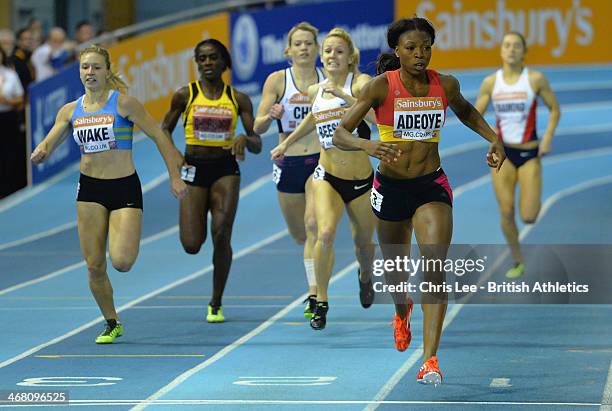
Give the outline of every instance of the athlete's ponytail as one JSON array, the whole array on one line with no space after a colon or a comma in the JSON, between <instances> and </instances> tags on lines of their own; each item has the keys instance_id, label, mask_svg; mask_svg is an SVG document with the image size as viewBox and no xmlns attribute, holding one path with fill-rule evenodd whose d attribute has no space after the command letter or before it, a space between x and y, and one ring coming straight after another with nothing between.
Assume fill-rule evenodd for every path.
<instances>
[{"instance_id":1,"label":"athlete's ponytail","mask_svg":"<svg viewBox=\"0 0 612 411\"><path fill-rule=\"evenodd\" d=\"M129 87L126 82L122 79L120 75L112 69L111 64L110 54L106 48L94 44L87 47L82 50L79 54L79 59L86 54L93 53L99 54L103 57L105 61L106 67L109 73L107 80L109 88L121 92L126 92Z\"/></svg>"},{"instance_id":2,"label":"athlete's ponytail","mask_svg":"<svg viewBox=\"0 0 612 411\"><path fill-rule=\"evenodd\" d=\"M401 66L399 58L394 52L386 52L380 54L377 60L376 65L376 71L377 75L385 72L399 69Z\"/></svg>"}]
</instances>

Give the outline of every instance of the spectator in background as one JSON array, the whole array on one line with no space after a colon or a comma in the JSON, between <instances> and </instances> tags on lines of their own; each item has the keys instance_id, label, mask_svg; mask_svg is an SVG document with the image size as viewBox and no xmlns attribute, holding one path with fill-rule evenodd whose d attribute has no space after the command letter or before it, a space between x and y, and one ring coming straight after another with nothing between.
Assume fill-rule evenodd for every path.
<instances>
[{"instance_id":1,"label":"spectator in background","mask_svg":"<svg viewBox=\"0 0 612 411\"><path fill-rule=\"evenodd\" d=\"M77 44L81 44L89 41L94 38L94 29L91 23L87 20L83 20L76 24L75 29L75 40Z\"/></svg>"},{"instance_id":2,"label":"spectator in background","mask_svg":"<svg viewBox=\"0 0 612 411\"><path fill-rule=\"evenodd\" d=\"M35 77L34 69L31 63L32 43L32 34L26 27L18 31L16 35L16 43L11 56L9 60L20 80L23 91L23 101L17 109L18 128L19 136L12 142L16 145L14 151L16 153L14 159L13 175L11 192L24 187L27 183L26 150L25 110L23 102L27 101L28 88L29 84L33 82Z\"/></svg>"},{"instance_id":3,"label":"spectator in background","mask_svg":"<svg viewBox=\"0 0 612 411\"><path fill-rule=\"evenodd\" d=\"M64 44L64 47L69 51L70 55L69 63L70 62L78 60L79 50L79 46L89 42L95 37L94 29L90 22L86 20L82 20L75 25L75 35L74 39L67 40Z\"/></svg>"},{"instance_id":4,"label":"spectator in background","mask_svg":"<svg viewBox=\"0 0 612 411\"><path fill-rule=\"evenodd\" d=\"M27 95L27 89L30 83L34 81L35 75L34 68L31 63L31 58L33 47L33 41L31 32L26 28L22 28L16 32L16 43L11 56L10 61L14 67L20 79L23 89Z\"/></svg>"},{"instance_id":5,"label":"spectator in background","mask_svg":"<svg viewBox=\"0 0 612 411\"><path fill-rule=\"evenodd\" d=\"M13 51L15 43L15 37L12 31L8 29L0 29L0 48L2 48L4 52L7 57L11 55Z\"/></svg>"},{"instance_id":6,"label":"spectator in background","mask_svg":"<svg viewBox=\"0 0 612 411\"><path fill-rule=\"evenodd\" d=\"M43 36L43 25L40 20L33 17L28 22L27 28L30 32L32 36L32 50L36 49L41 45Z\"/></svg>"},{"instance_id":7,"label":"spectator in background","mask_svg":"<svg viewBox=\"0 0 612 411\"><path fill-rule=\"evenodd\" d=\"M4 197L19 188L16 183L23 177L15 174L23 171L15 165L19 160L20 155L25 162L25 151L20 152L20 139L18 110L22 105L24 92L17 74L10 66L9 59L3 48L0 47L0 130L2 130L2 135L0 139L0 179L0 198Z\"/></svg>"},{"instance_id":8,"label":"spectator in background","mask_svg":"<svg viewBox=\"0 0 612 411\"><path fill-rule=\"evenodd\" d=\"M50 31L44 44L37 48L32 55L32 63L35 69L35 80L40 81L44 80L52 76L69 62L71 57L71 53L65 46L66 35L64 30L59 27L53 27Z\"/></svg>"}]
</instances>

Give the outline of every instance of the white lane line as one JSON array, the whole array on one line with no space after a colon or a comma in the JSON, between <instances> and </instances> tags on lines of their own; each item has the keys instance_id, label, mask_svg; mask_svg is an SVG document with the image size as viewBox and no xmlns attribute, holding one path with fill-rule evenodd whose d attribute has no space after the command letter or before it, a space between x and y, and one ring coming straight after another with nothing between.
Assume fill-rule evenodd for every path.
<instances>
[{"instance_id":1,"label":"white lane line","mask_svg":"<svg viewBox=\"0 0 612 411\"><path fill-rule=\"evenodd\" d=\"M555 138L564 136L573 135L593 134L597 133L612 132L612 123L588 125L580 127L566 127L558 129L555 133ZM479 140L467 143L464 143L439 150L440 157L444 160L448 157L480 148L484 149L488 148L489 143L483 140ZM555 155L553 150L553 155Z\"/></svg>"},{"instance_id":2,"label":"white lane line","mask_svg":"<svg viewBox=\"0 0 612 411\"><path fill-rule=\"evenodd\" d=\"M6 243L0 244L0 251L9 248L18 246L23 244L41 239L76 227L76 221L72 221L65 224L60 225L44 231L39 232L23 238Z\"/></svg>"},{"instance_id":3,"label":"white lane line","mask_svg":"<svg viewBox=\"0 0 612 411\"><path fill-rule=\"evenodd\" d=\"M186 371L133 408L131 410L141 410L147 407L150 403L155 401L167 394L182 383L195 374L213 364L228 354L268 328L292 310L302 304L304 299L309 295L305 293L278 312L256 328L235 341L215 354L209 359L196 366ZM353 262L344 268L331 278L330 285L337 281L358 267L358 262Z\"/></svg>"},{"instance_id":4,"label":"white lane line","mask_svg":"<svg viewBox=\"0 0 612 411\"><path fill-rule=\"evenodd\" d=\"M7 200L0 202L0 213L1 213L20 204L59 182L71 174L79 170L79 164L75 163L48 180L31 188L25 188L10 196Z\"/></svg>"},{"instance_id":5,"label":"white lane line","mask_svg":"<svg viewBox=\"0 0 612 411\"><path fill-rule=\"evenodd\" d=\"M80 167L79 161L75 159L75 162L51 178L44 182L32 187L27 187L11 195L9 198L4 201L0 200L0 213L1 213L20 204L38 194L67 177L71 174L78 171ZM134 143L138 143L147 139L142 131L139 131L134 134ZM263 139L268 137L277 135L274 131L269 131L260 137Z\"/></svg>"},{"instance_id":6,"label":"white lane line","mask_svg":"<svg viewBox=\"0 0 612 411\"><path fill-rule=\"evenodd\" d=\"M612 411L612 362L611 360L606 382L604 387L604 391L602 397L602 403L599 411Z\"/></svg>"},{"instance_id":7,"label":"white lane line","mask_svg":"<svg viewBox=\"0 0 612 411\"><path fill-rule=\"evenodd\" d=\"M612 184L612 174L607 176L603 176L599 178L588 180L569 188L562 190L556 192L548 198L546 200L542 206L538 220L540 220L549 210L554 204L564 198L588 189L596 187L601 185ZM521 232L521 239L529 234L529 233L535 226L535 224L526 225Z\"/></svg>"},{"instance_id":8,"label":"white lane line","mask_svg":"<svg viewBox=\"0 0 612 411\"><path fill-rule=\"evenodd\" d=\"M18 205L45 190L51 186L56 184L71 174L78 171L80 167L79 160L74 160L76 161L54 176L42 183L30 188L25 188L14 194L5 202L0 202L0 213ZM134 144L144 140L144 135L141 130L134 134Z\"/></svg>"},{"instance_id":9,"label":"white lane line","mask_svg":"<svg viewBox=\"0 0 612 411\"><path fill-rule=\"evenodd\" d=\"M390 377L364 409L364 411L372 411L377 409L378 407L393 390L405 375L422 357L424 345L422 343L408 358L396 372ZM459 313L463 306L462 304L454 304L451 309L447 312L442 330L443 332Z\"/></svg>"},{"instance_id":10,"label":"white lane line","mask_svg":"<svg viewBox=\"0 0 612 411\"><path fill-rule=\"evenodd\" d=\"M0 251L9 248L21 245L47 237L72 228L76 226L76 220L71 222L16 240L2 244L0 244ZM588 125L578 127L566 127L558 129L555 134L556 137L579 134L598 133L612 131L612 123ZM448 157L480 148L484 149L488 147L488 143L482 140L478 140L439 150L440 156L444 161ZM162 173L144 186L143 187L143 193L146 193L168 179L167 173ZM269 175L264 175L244 188L244 195L256 190L270 179ZM446 123L449 125L452 120Z\"/></svg>"},{"instance_id":11,"label":"white lane line","mask_svg":"<svg viewBox=\"0 0 612 411\"><path fill-rule=\"evenodd\" d=\"M99 323L105 319L101 315L99 317L68 332L59 337L55 338L28 350L1 363L0 362L0 369L13 363L29 356L47 347L62 341L87 329ZM200 277L213 270L213 265L211 264L205 267L167 285L133 300L119 307L117 312L123 311L175 287ZM242 249L234 254L234 260L249 254L275 241L288 235L288 230L284 229L256 243Z\"/></svg>"},{"instance_id":12,"label":"white lane line","mask_svg":"<svg viewBox=\"0 0 612 411\"><path fill-rule=\"evenodd\" d=\"M5 289L0 290L0 296L1 296L16 290L46 281L64 274L68 272L85 266L85 262L81 261L54 271L37 278L20 283ZM271 182L272 174L271 173L261 177L240 190L240 199L244 198L267 183L267 182ZM139 245L144 246L160 239L178 232L178 225L176 225L167 229L142 239ZM160 184L164 179L158 180L159 178L149 183L150 185L150 189L155 186ZM108 251L105 257L109 257Z\"/></svg>"},{"instance_id":13,"label":"white lane line","mask_svg":"<svg viewBox=\"0 0 612 411\"><path fill-rule=\"evenodd\" d=\"M383 401L355 400L281 400L247 399L240 400L232 399L194 399L178 400L156 400L147 405L169 406L168 405L186 406L201 405L367 405L365 404L409 406L410 405L446 405L457 406L461 405L470 406L509 406L513 407L520 406L562 407L592 407L602 405L598 403L580 402L532 402L510 401L422 401L415 400ZM68 404L45 404L27 405L31 407L82 406L134 405L139 403L143 400L131 399L107 399L101 400L93 399L91 400L70 400ZM0 403L4 407L21 407L25 405L17 405Z\"/></svg>"},{"instance_id":14,"label":"white lane line","mask_svg":"<svg viewBox=\"0 0 612 411\"><path fill-rule=\"evenodd\" d=\"M77 224L76 220L64 224L44 231L42 231L31 235L18 240L11 241L0 245L0 251L9 248L25 244L26 243L34 241L74 228ZM142 191L144 194L156 187L168 179L167 173L163 173L156 177L145 185L143 186Z\"/></svg>"},{"instance_id":15,"label":"white lane line","mask_svg":"<svg viewBox=\"0 0 612 411\"><path fill-rule=\"evenodd\" d=\"M378 407L378 402L383 401L393 390L405 375L415 364L420 358L423 353L423 344L416 350L381 388L374 398L374 402L363 409L366 411L375 411ZM557 202L561 200L565 197L587 189L595 187L598 185L607 184L612 182L612 175L589 180L569 189L561 190L555 193L548 198L545 203L548 207L543 207L538 218L539 221L552 207ZM509 252L507 250L500 255L489 270L481 279L478 283L479 285L485 282L497 269ZM455 304L446 317L443 326L443 330L455 319L457 315L466 303L461 304ZM535 224L524 227L519 234L519 240L523 241ZM469 302L470 295L465 299Z\"/></svg>"}]
</instances>

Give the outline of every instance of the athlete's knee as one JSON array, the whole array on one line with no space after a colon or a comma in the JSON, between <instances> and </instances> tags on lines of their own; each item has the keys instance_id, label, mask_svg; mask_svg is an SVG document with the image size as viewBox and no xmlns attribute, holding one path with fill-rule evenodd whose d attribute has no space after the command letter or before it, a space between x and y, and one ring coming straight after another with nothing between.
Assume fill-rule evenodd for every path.
<instances>
[{"instance_id":1,"label":"athlete's knee","mask_svg":"<svg viewBox=\"0 0 612 411\"><path fill-rule=\"evenodd\" d=\"M332 246L334 242L336 234L336 230L335 227L322 227L322 228L318 230L317 238L317 242L321 242L323 246L328 247Z\"/></svg>"},{"instance_id":2,"label":"athlete's knee","mask_svg":"<svg viewBox=\"0 0 612 411\"><path fill-rule=\"evenodd\" d=\"M89 277L92 280L98 280L102 279L107 275L106 272L106 264L104 263L88 263L87 265Z\"/></svg>"},{"instance_id":3,"label":"athlete's knee","mask_svg":"<svg viewBox=\"0 0 612 411\"><path fill-rule=\"evenodd\" d=\"M185 252L189 254L196 254L200 251L201 247L204 242L204 239L201 240L193 238L185 237L181 236L180 241L181 239L181 244Z\"/></svg>"},{"instance_id":4,"label":"athlete's knee","mask_svg":"<svg viewBox=\"0 0 612 411\"><path fill-rule=\"evenodd\" d=\"M112 260L112 264L115 269L120 272L127 272L130 270L134 263L135 259L126 258L124 257L120 257L120 258L116 260Z\"/></svg>"},{"instance_id":5,"label":"athlete's knee","mask_svg":"<svg viewBox=\"0 0 612 411\"><path fill-rule=\"evenodd\" d=\"M521 217L522 221L526 224L534 224L536 221L540 211L540 205L536 206L538 207L528 210L522 210L521 213Z\"/></svg>"},{"instance_id":6,"label":"athlete's knee","mask_svg":"<svg viewBox=\"0 0 612 411\"><path fill-rule=\"evenodd\" d=\"M537 218L537 213L532 214L522 215L521 218L524 224L533 224L536 222Z\"/></svg>"},{"instance_id":7,"label":"athlete's knee","mask_svg":"<svg viewBox=\"0 0 612 411\"><path fill-rule=\"evenodd\" d=\"M500 215L503 221L504 220L514 220L515 213L515 209L513 205L501 205L500 208Z\"/></svg>"},{"instance_id":8,"label":"athlete's knee","mask_svg":"<svg viewBox=\"0 0 612 411\"><path fill-rule=\"evenodd\" d=\"M289 227L289 231L291 236L296 244L301 245L303 245L306 241L306 234L304 230Z\"/></svg>"},{"instance_id":9,"label":"athlete's knee","mask_svg":"<svg viewBox=\"0 0 612 411\"><path fill-rule=\"evenodd\" d=\"M138 253L137 249L135 252L123 249L119 251L113 250L110 254L110 258L113 268L120 272L126 272L130 270L135 262Z\"/></svg>"},{"instance_id":10,"label":"athlete's knee","mask_svg":"<svg viewBox=\"0 0 612 411\"><path fill-rule=\"evenodd\" d=\"M306 236L309 237L315 238L317 235L317 227L316 220L315 216L309 216L311 217L306 217L304 221L305 224Z\"/></svg>"},{"instance_id":11,"label":"athlete's knee","mask_svg":"<svg viewBox=\"0 0 612 411\"><path fill-rule=\"evenodd\" d=\"M212 232L212 236L213 242L215 247L221 245L229 245L231 240L232 229L232 225L223 223L213 228Z\"/></svg>"}]
</instances>

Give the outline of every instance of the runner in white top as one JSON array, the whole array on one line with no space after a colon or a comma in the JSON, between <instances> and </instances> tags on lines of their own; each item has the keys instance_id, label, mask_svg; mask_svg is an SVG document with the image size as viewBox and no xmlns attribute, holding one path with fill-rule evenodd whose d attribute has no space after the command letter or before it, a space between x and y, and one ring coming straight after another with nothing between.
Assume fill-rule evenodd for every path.
<instances>
[{"instance_id":1,"label":"runner in white top","mask_svg":"<svg viewBox=\"0 0 612 411\"><path fill-rule=\"evenodd\" d=\"M495 110L497 131L504 144L508 161L504 163L498 173L492 172L492 180L500 210L501 228L510 247L515 264L505 275L509 278L517 278L523 275L525 269L524 260L520 250L518 234L514 213L516 184L520 186L519 208L520 216L524 223L531 224L535 222L540 211L542 182L540 157L550 152L552 140L560 115L558 102L544 75L540 72L524 68L524 57L527 50L525 39L519 32L509 32L503 36L501 48L502 68L484 79L476 105L479 112L483 114L491 100ZM538 143L536 125L536 103L539 95L550 111L548 124L541 141Z\"/></svg>"},{"instance_id":2,"label":"runner in white top","mask_svg":"<svg viewBox=\"0 0 612 411\"><path fill-rule=\"evenodd\" d=\"M318 30L307 22L302 22L293 27L288 34L288 43L285 53L290 60L291 67L284 70L279 70L269 75L264 85L261 100L254 124L255 133L264 134L275 119L279 129L279 142L283 141L302 121L309 114L311 102L307 93L308 87L321 81L324 77L322 72L315 67L318 53ZM308 287L309 296L305 302L304 316L311 319L315 307L317 294L313 250L316 238L316 225L312 194L312 182L309 178L318 163L319 148L315 132L313 132L289 149L284 159L275 162L273 166L273 180L277 187L279 203L289 231L295 242L304 245L303 255Z\"/></svg>"},{"instance_id":3,"label":"runner in white top","mask_svg":"<svg viewBox=\"0 0 612 411\"><path fill-rule=\"evenodd\" d=\"M367 154L362 151L342 151L330 145L333 133L346 109L356 102L362 88L372 77L359 73L359 53L347 32L336 27L328 33L323 42L321 58L328 79L309 88L308 95L314 100L312 110L299 127L271 152L273 161L284 157L293 144L316 129L322 147L319 165L313 176L314 199L317 227L317 237L314 251L317 285L317 307L310 323L312 328L318 330L325 328L328 305L328 286L334 262L333 245L339 221L346 207L352 228L356 256L360 266L359 279L361 304L366 308L371 305L373 298L371 275L374 250L372 239L375 222L369 203L369 195L373 177L373 171ZM365 138L369 138L369 129L366 124L366 130L362 128ZM373 110L368 120L374 122Z\"/></svg>"}]
</instances>

